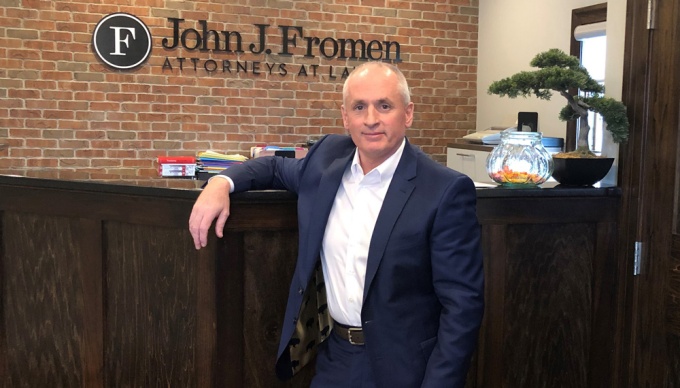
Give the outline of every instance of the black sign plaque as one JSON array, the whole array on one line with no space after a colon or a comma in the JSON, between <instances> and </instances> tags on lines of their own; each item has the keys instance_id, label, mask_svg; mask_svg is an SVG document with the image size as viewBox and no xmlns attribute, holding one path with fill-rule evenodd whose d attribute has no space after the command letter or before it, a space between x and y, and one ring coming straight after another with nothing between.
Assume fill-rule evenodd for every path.
<instances>
[{"instance_id":1,"label":"black sign plaque","mask_svg":"<svg viewBox=\"0 0 680 388\"><path fill-rule=\"evenodd\" d=\"M104 63L116 69L127 70L135 68L142 64L147 60L151 53L152 41L151 35L147 26L138 17L125 13L114 13L103 18L96 26L93 35L93 45L95 53Z\"/></svg>"}]
</instances>

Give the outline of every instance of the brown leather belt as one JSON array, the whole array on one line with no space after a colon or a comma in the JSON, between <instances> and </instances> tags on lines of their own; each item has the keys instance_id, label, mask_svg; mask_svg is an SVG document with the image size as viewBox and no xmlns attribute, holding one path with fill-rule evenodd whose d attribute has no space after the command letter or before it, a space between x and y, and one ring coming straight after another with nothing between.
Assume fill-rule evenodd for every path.
<instances>
[{"instance_id":1,"label":"brown leather belt","mask_svg":"<svg viewBox=\"0 0 680 388\"><path fill-rule=\"evenodd\" d=\"M354 327L345 325L334 321L333 331L341 338L347 341L353 345L364 345L364 335L363 331L361 327Z\"/></svg>"}]
</instances>

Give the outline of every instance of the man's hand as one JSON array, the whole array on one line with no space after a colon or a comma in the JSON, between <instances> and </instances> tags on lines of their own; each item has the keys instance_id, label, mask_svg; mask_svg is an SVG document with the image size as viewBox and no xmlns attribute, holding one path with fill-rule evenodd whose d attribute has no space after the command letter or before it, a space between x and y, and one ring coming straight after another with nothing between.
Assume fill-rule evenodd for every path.
<instances>
[{"instance_id":1,"label":"man's hand","mask_svg":"<svg viewBox=\"0 0 680 388\"><path fill-rule=\"evenodd\" d=\"M193 238L195 246L197 250L207 245L207 238L210 227L213 221L217 218L215 226L215 232L218 237L223 237L223 230L230 211L230 199L229 194L230 188L230 184L228 180L220 178L216 178L211 180L205 187L194 204L189 221L189 229Z\"/></svg>"}]
</instances>

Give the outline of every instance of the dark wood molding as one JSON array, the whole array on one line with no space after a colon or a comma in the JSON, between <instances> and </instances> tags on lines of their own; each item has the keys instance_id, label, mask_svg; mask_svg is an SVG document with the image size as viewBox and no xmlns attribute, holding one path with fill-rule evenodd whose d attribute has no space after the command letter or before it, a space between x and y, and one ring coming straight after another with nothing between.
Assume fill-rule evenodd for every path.
<instances>
[{"instance_id":1,"label":"dark wood molding","mask_svg":"<svg viewBox=\"0 0 680 388\"><path fill-rule=\"evenodd\" d=\"M678 149L680 118L680 48L680 8L677 2L654 1L655 22L653 28L648 28L648 3L630 0L627 3L626 37L623 92L622 100L627 107L631 127L628 141L620 147L619 181L623 191L619 239L621 250L620 263L626 263L626 315L631 318L624 331L627 353L623 357L622 371L627 371L623 386L640 387L668 387L680 385L680 337L674 332L672 318L680 309L676 301L679 297L677 274L677 258L672 247L674 241L679 237L676 230L678 179ZM643 244L641 275L631 276L635 241Z\"/></svg>"}]
</instances>

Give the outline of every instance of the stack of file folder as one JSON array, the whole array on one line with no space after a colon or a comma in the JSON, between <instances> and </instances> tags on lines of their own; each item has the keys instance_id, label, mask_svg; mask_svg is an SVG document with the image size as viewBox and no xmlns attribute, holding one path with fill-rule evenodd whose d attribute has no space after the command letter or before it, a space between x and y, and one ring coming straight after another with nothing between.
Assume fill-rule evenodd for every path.
<instances>
[{"instance_id":1,"label":"stack of file folder","mask_svg":"<svg viewBox=\"0 0 680 388\"><path fill-rule=\"evenodd\" d=\"M237 154L229 155L209 150L203 152L199 152L198 155L197 167L199 172L214 174L218 173L227 168L235 164L240 164L249 158L245 156Z\"/></svg>"}]
</instances>

